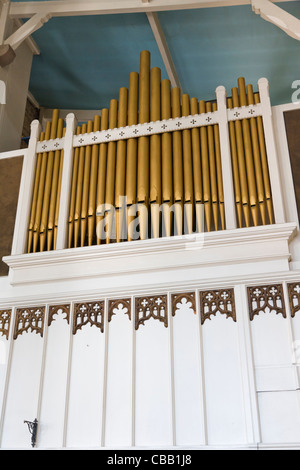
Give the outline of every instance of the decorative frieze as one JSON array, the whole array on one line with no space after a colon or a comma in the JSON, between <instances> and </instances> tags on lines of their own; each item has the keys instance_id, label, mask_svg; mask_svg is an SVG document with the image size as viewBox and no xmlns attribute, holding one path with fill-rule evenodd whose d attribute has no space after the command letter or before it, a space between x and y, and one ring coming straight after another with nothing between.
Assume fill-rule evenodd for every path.
<instances>
[{"instance_id":1,"label":"decorative frieze","mask_svg":"<svg viewBox=\"0 0 300 470\"><path fill-rule=\"evenodd\" d=\"M236 316L234 294L234 289L221 289L223 290L218 290L200 291L200 302L201 322L202 326L206 320L209 319L213 314L214 316L218 313L226 315L226 318L232 318L233 321L236 322Z\"/></svg>"},{"instance_id":2,"label":"decorative frieze","mask_svg":"<svg viewBox=\"0 0 300 470\"><path fill-rule=\"evenodd\" d=\"M296 313L300 310L300 282L297 282L289 284L288 285L289 300L291 312L291 316L294 317Z\"/></svg>"},{"instance_id":3,"label":"decorative frieze","mask_svg":"<svg viewBox=\"0 0 300 470\"><path fill-rule=\"evenodd\" d=\"M187 305L190 304L190 309L194 310L194 314L196 314L196 309L195 292L191 292L187 293L184 293L172 294L172 316L175 316L176 312L176 310L185 304Z\"/></svg>"},{"instance_id":4,"label":"decorative frieze","mask_svg":"<svg viewBox=\"0 0 300 470\"><path fill-rule=\"evenodd\" d=\"M135 329L138 330L139 326L145 324L145 321L151 318L156 319L163 323L165 327L168 327L167 297L167 295L163 295L159 296L155 296L141 297L135 299Z\"/></svg>"},{"instance_id":5,"label":"decorative frieze","mask_svg":"<svg viewBox=\"0 0 300 470\"><path fill-rule=\"evenodd\" d=\"M75 304L74 308L74 312L73 333L75 335L79 329L88 324L91 326L95 326L100 329L103 334L104 330L104 301L96 301L98 302L93 302L79 303Z\"/></svg>"},{"instance_id":6,"label":"decorative frieze","mask_svg":"<svg viewBox=\"0 0 300 470\"><path fill-rule=\"evenodd\" d=\"M14 339L17 339L17 337L25 332L31 331L41 335L43 338L44 321L45 315L45 307L31 307L29 308L20 308L16 310L16 315L14 333Z\"/></svg>"},{"instance_id":7,"label":"decorative frieze","mask_svg":"<svg viewBox=\"0 0 300 470\"><path fill-rule=\"evenodd\" d=\"M128 315L130 321L131 319L131 299L119 299L115 300L109 300L108 307L108 322L110 322L112 318L112 316L117 314L119 312L123 312L123 313Z\"/></svg>"},{"instance_id":8,"label":"decorative frieze","mask_svg":"<svg viewBox=\"0 0 300 470\"><path fill-rule=\"evenodd\" d=\"M67 304L63 305L49 306L48 322L48 326L50 326L53 321L55 320L54 315L60 315L58 314L65 315L64 319L67 321L68 325L69 324L70 318L70 304Z\"/></svg>"},{"instance_id":9,"label":"decorative frieze","mask_svg":"<svg viewBox=\"0 0 300 470\"><path fill-rule=\"evenodd\" d=\"M8 341L9 335L10 326L11 320L11 310L9 309L5 310L0 310L0 333L4 336L5 336Z\"/></svg>"},{"instance_id":10,"label":"decorative frieze","mask_svg":"<svg viewBox=\"0 0 300 470\"><path fill-rule=\"evenodd\" d=\"M284 301L283 289L281 284L274 284L267 286L262 286L248 287L248 300L249 308L250 320L253 320L254 316L263 313L274 312L277 314L282 314L283 317L286 318L285 304Z\"/></svg>"}]
</instances>

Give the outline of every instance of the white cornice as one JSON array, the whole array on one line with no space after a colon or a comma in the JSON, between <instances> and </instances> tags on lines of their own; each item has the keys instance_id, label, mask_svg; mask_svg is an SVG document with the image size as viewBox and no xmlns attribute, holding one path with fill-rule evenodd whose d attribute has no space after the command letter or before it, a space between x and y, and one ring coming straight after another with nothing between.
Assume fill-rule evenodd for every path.
<instances>
[{"instance_id":1,"label":"white cornice","mask_svg":"<svg viewBox=\"0 0 300 470\"><path fill-rule=\"evenodd\" d=\"M79 281L91 287L93 279L104 286L103 280L107 288L119 288L135 277L135 289L152 283L160 285L163 278L168 282L177 282L185 271L192 280L196 271L199 280L219 278L223 275L224 279L230 278L240 275L246 277L254 272L272 272L272 270L288 270L290 258L289 243L297 231L296 224L280 224L242 229L181 236L87 247L13 256L3 258L10 268L10 282L12 286L27 286L31 287L59 282L74 283L74 289Z\"/></svg>"}]
</instances>

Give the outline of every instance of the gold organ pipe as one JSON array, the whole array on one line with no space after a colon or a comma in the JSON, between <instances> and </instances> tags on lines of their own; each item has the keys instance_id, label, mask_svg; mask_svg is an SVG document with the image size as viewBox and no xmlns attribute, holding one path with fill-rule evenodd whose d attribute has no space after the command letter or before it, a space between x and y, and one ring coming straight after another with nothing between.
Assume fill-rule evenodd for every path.
<instances>
[{"instance_id":1,"label":"gold organ pipe","mask_svg":"<svg viewBox=\"0 0 300 470\"><path fill-rule=\"evenodd\" d=\"M39 181L40 181L42 162L43 154L39 153L37 156L36 170L35 175L33 194L32 201L30 217L29 222L28 235L28 239L27 252L30 253L32 245L33 237L33 231L34 225L37 206L38 201ZM41 132L40 137L40 141L46 140L45 139L45 132Z\"/></svg>"},{"instance_id":2,"label":"gold organ pipe","mask_svg":"<svg viewBox=\"0 0 300 470\"><path fill-rule=\"evenodd\" d=\"M255 117L251 117L250 120L250 125L252 145L254 161L256 181L257 185L257 193L260 212L263 225L267 224L266 223L266 214L265 197L263 177L261 159L260 154L259 141L257 127L257 123ZM247 85L247 97L248 105L254 105L254 98L253 89L252 85Z\"/></svg>"},{"instance_id":3,"label":"gold organ pipe","mask_svg":"<svg viewBox=\"0 0 300 470\"><path fill-rule=\"evenodd\" d=\"M214 223L215 230L218 230L218 194L217 179L216 168L215 149L214 134L213 125L207 126L208 143L209 159L210 175L211 193L212 207ZM212 112L212 105L209 101L206 104L206 112Z\"/></svg>"},{"instance_id":4,"label":"gold organ pipe","mask_svg":"<svg viewBox=\"0 0 300 470\"><path fill-rule=\"evenodd\" d=\"M149 156L150 152L149 137L143 136L138 139L138 152L137 185L137 198L139 218L140 236L141 239L145 239L147 234L148 216L148 212L147 208L149 197ZM139 123L144 123L149 122L150 112L150 55L149 51L142 51L140 57L140 76L139 99Z\"/></svg>"},{"instance_id":5,"label":"gold organ pipe","mask_svg":"<svg viewBox=\"0 0 300 470\"><path fill-rule=\"evenodd\" d=\"M233 177L235 193L235 198L237 214L238 225L240 229L243 225L243 216L241 196L241 191L239 171L238 161L237 146L236 140L235 125L234 121L229 121L229 129L231 152L232 161ZM231 109L233 108L232 98L228 98L227 103L228 108Z\"/></svg>"},{"instance_id":6,"label":"gold organ pipe","mask_svg":"<svg viewBox=\"0 0 300 470\"><path fill-rule=\"evenodd\" d=\"M72 244L73 235L74 221L74 217L76 197L77 188L78 174L80 147L76 147L74 151L73 167L72 174L71 196L70 197L69 219L68 240L68 248L71 248ZM76 131L76 135L81 135L81 126L77 126Z\"/></svg>"},{"instance_id":7,"label":"gold organ pipe","mask_svg":"<svg viewBox=\"0 0 300 470\"><path fill-rule=\"evenodd\" d=\"M93 241L95 224L96 216L96 199L97 183L98 167L98 163L99 145L95 144L92 147L91 163L90 176L89 193L88 210L88 245L91 246ZM100 116L96 115L94 118L94 123L93 132L98 132L100 129Z\"/></svg>"},{"instance_id":8,"label":"gold organ pipe","mask_svg":"<svg viewBox=\"0 0 300 470\"><path fill-rule=\"evenodd\" d=\"M207 232L211 232L211 199L210 178L209 155L208 151L208 147L207 130L206 126L202 126L200 129L201 151L202 159L203 188L203 199L205 216ZM206 108L205 101L201 100L199 103L199 113L201 114L206 112Z\"/></svg>"},{"instance_id":9,"label":"gold organ pipe","mask_svg":"<svg viewBox=\"0 0 300 470\"><path fill-rule=\"evenodd\" d=\"M274 222L274 218L272 200L271 186L270 183L269 172L265 142L264 132L262 118L263 117L259 116L255 119L257 119L257 126L259 142L263 176L265 193L267 209L268 214L270 223L273 224ZM254 97L255 104L258 104L260 101L259 94L255 92Z\"/></svg>"},{"instance_id":10,"label":"gold organ pipe","mask_svg":"<svg viewBox=\"0 0 300 470\"><path fill-rule=\"evenodd\" d=\"M186 214L187 222L188 233L193 233L193 176L192 155L191 132L189 129L186 129L182 131L183 147L183 155L184 177L184 205ZM186 116L190 115L190 102L188 94L182 94L182 116Z\"/></svg>"},{"instance_id":11,"label":"gold organ pipe","mask_svg":"<svg viewBox=\"0 0 300 470\"><path fill-rule=\"evenodd\" d=\"M50 199L49 208L48 225L47 238L47 250L50 251L53 243L54 235L55 216L56 204L58 192L59 176L61 156L61 150L56 150L54 156L54 161L52 182ZM62 138L63 134L64 120L59 118L58 122L57 133L57 138Z\"/></svg>"},{"instance_id":12,"label":"gold organ pipe","mask_svg":"<svg viewBox=\"0 0 300 470\"><path fill-rule=\"evenodd\" d=\"M53 243L53 247L54 251L56 249L57 233L58 227L59 209L61 193L61 188L62 176L63 168L64 150L61 150L60 163L59 173L58 184L57 197L56 202L55 215L54 236ZM63 137L65 137L66 129L64 126L63 131Z\"/></svg>"},{"instance_id":13,"label":"gold organ pipe","mask_svg":"<svg viewBox=\"0 0 300 470\"><path fill-rule=\"evenodd\" d=\"M51 150L48 154L46 176L42 210L41 221L39 230L40 234L40 252L44 251L44 249L46 242L47 232L47 228L49 212L49 208L51 193L52 182L55 152ZM52 119L50 139L55 139L57 135L57 128L58 124L59 110L55 109L53 112Z\"/></svg>"},{"instance_id":14,"label":"gold organ pipe","mask_svg":"<svg viewBox=\"0 0 300 470\"><path fill-rule=\"evenodd\" d=\"M182 135L181 131L174 131L172 135L173 143L173 175L174 197L174 204L177 233L180 236L183 232L183 200L184 196L183 175L183 165L182 142ZM181 91L179 87L174 87L172 90L172 118L181 117Z\"/></svg>"},{"instance_id":15,"label":"gold organ pipe","mask_svg":"<svg viewBox=\"0 0 300 470\"><path fill-rule=\"evenodd\" d=\"M226 228L219 124L210 124L199 128L185 129L139 137L121 140L75 148L73 166L68 225L68 247L96 243L101 245L105 219L106 244L114 240L112 229L115 215L116 229L116 241L120 242L124 237L125 213L127 221L127 239L132 241L136 215L137 207L140 235L141 240L147 239L150 208L153 238L160 236L162 206L165 235L170 237L173 232L173 203L176 227L173 233L182 234L185 219L187 223L188 233L192 233L195 225L198 232L213 229ZM129 88L120 88L118 100L111 100L109 109L102 109L101 116L96 116L86 124L77 127L76 135L101 131L174 118L217 111L217 103L201 101L181 93L180 88L172 88L170 80L161 78L161 70L157 67L150 69L150 51L142 51L140 55L140 71L131 73L129 77ZM274 222L271 190L262 117L250 117L228 122L229 130L236 209L239 227L262 224ZM63 150L38 153L37 157L31 209L28 227L27 251L32 252L55 249L59 211L63 158ZM244 77L239 77L237 87L232 88L232 98L227 98L227 107L231 109L259 103L259 94L254 93L252 85L246 85ZM66 132L58 110L53 110L52 121L47 123L45 131L40 136L40 140L49 140L62 137Z\"/></svg>"},{"instance_id":16,"label":"gold organ pipe","mask_svg":"<svg viewBox=\"0 0 300 470\"><path fill-rule=\"evenodd\" d=\"M86 233L87 222L88 202L89 194L90 176L91 160L92 146L88 145L85 150L84 171L83 183L82 194L81 219L80 226L80 242L82 248L84 246ZM87 133L93 132L93 121L89 120L87 124Z\"/></svg>"},{"instance_id":17,"label":"gold organ pipe","mask_svg":"<svg viewBox=\"0 0 300 470\"><path fill-rule=\"evenodd\" d=\"M40 175L36 209L34 226L33 229L33 252L37 251L38 242L39 238L39 231L41 219L42 211L43 199L45 184L48 157L48 153L44 152L42 155L42 159ZM49 140L51 132L51 123L49 120L46 125L45 136L45 140Z\"/></svg>"},{"instance_id":18,"label":"gold organ pipe","mask_svg":"<svg viewBox=\"0 0 300 470\"><path fill-rule=\"evenodd\" d=\"M116 159L116 142L112 141L108 143L107 158L106 185L105 201L106 221L106 243L110 243L112 231L113 217L114 216L113 212L115 189L115 181ZM109 122L109 129L117 128L118 108L118 101L114 99L110 101Z\"/></svg>"},{"instance_id":19,"label":"gold organ pipe","mask_svg":"<svg viewBox=\"0 0 300 470\"><path fill-rule=\"evenodd\" d=\"M116 170L115 191L116 224L116 241L119 242L123 237L123 227L124 215L125 203L124 199L125 197L126 153L126 141L120 140L117 144ZM118 123L118 127L125 127L127 124L128 91L127 88L124 87L119 90L119 100Z\"/></svg>"},{"instance_id":20,"label":"gold organ pipe","mask_svg":"<svg viewBox=\"0 0 300 470\"><path fill-rule=\"evenodd\" d=\"M84 168L86 148L85 146L80 147L79 157L78 170L77 187L75 204L74 219L74 247L78 247L78 242L80 227L81 213L82 197L82 193L84 173ZM82 134L87 133L87 124L83 124L81 130Z\"/></svg>"},{"instance_id":21,"label":"gold organ pipe","mask_svg":"<svg viewBox=\"0 0 300 470\"><path fill-rule=\"evenodd\" d=\"M162 199L164 215L164 223L167 237L171 235L172 221L172 214L170 210L172 204L173 198L172 153L172 136L170 132L162 134ZM171 118L171 85L170 80L166 79L161 82L161 114L162 120Z\"/></svg>"},{"instance_id":22,"label":"gold organ pipe","mask_svg":"<svg viewBox=\"0 0 300 470\"><path fill-rule=\"evenodd\" d=\"M191 130L192 142L193 168L193 172L194 194L196 215L197 227L198 232L202 232L204 228L203 227L203 195L202 172L201 161L200 138L200 132L199 128L194 128ZM191 98L190 106L191 114L193 115L198 114L198 102L197 98Z\"/></svg>"},{"instance_id":23,"label":"gold organ pipe","mask_svg":"<svg viewBox=\"0 0 300 470\"><path fill-rule=\"evenodd\" d=\"M150 136L150 187L151 221L154 238L158 238L159 234L161 213L160 212L160 207L162 200L162 180L161 175L162 173L161 136L158 134ZM154 67L151 71L150 80L151 91L150 96L150 117L151 123L161 119L161 71L158 67Z\"/></svg>"},{"instance_id":24,"label":"gold organ pipe","mask_svg":"<svg viewBox=\"0 0 300 470\"><path fill-rule=\"evenodd\" d=\"M241 191L242 203L243 211L245 222L246 227L250 227L250 221L249 200L248 191L247 172L246 167L244 147L244 143L242 129L242 124L240 120L234 121L235 127L236 138L238 159L238 163L240 179ZM233 107L239 107L239 102L238 91L235 86L232 90L232 99Z\"/></svg>"},{"instance_id":25,"label":"gold organ pipe","mask_svg":"<svg viewBox=\"0 0 300 470\"><path fill-rule=\"evenodd\" d=\"M103 228L105 199L106 179L107 157L107 150L108 144L102 142L99 147L98 166L97 190L96 197L96 238L98 246L101 242ZM109 111L106 107L101 112L101 117L100 130L103 131L108 129L109 123Z\"/></svg>"},{"instance_id":26,"label":"gold organ pipe","mask_svg":"<svg viewBox=\"0 0 300 470\"><path fill-rule=\"evenodd\" d=\"M257 195L256 183L252 149L252 145L250 132L249 123L248 119L243 119L242 124L244 143L247 173L250 207L253 221L255 226L259 225L258 224L258 218ZM241 76L238 80L238 85L240 100L240 106L247 106L247 100L245 83L245 79Z\"/></svg>"},{"instance_id":27,"label":"gold organ pipe","mask_svg":"<svg viewBox=\"0 0 300 470\"><path fill-rule=\"evenodd\" d=\"M129 242L133 237L133 230L134 222L133 224L134 215L131 211L136 203L137 187L137 150L138 146L137 139L131 137L127 142L126 176L126 188L127 210L127 238ZM139 83L139 74L136 72L131 72L129 79L128 109L128 126L137 124L138 120L138 105Z\"/></svg>"},{"instance_id":28,"label":"gold organ pipe","mask_svg":"<svg viewBox=\"0 0 300 470\"><path fill-rule=\"evenodd\" d=\"M213 126L214 132L215 151L216 163L217 181L218 195L220 215L221 227L224 231L226 227L225 216L224 196L223 185L222 169L221 154L220 137L219 130L219 126L220 125L216 124ZM217 103L214 102L212 105L212 111L217 111Z\"/></svg>"}]
</instances>

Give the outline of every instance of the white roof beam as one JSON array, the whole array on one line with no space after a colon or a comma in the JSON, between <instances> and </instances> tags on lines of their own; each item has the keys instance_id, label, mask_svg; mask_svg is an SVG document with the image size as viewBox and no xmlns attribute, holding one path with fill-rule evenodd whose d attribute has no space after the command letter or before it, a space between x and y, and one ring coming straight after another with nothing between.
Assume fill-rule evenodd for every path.
<instances>
[{"instance_id":1,"label":"white roof beam","mask_svg":"<svg viewBox=\"0 0 300 470\"><path fill-rule=\"evenodd\" d=\"M37 13L32 17L25 23L20 26L11 36L4 41L4 44L8 44L14 50L26 39L34 32L40 28L51 18L51 14Z\"/></svg>"},{"instance_id":2,"label":"white roof beam","mask_svg":"<svg viewBox=\"0 0 300 470\"><path fill-rule=\"evenodd\" d=\"M293 38L299 41L300 39L300 20L282 9L268 0L252 0L252 8L255 13L260 15L263 19L275 25L281 29L287 34Z\"/></svg>"},{"instance_id":3,"label":"white roof beam","mask_svg":"<svg viewBox=\"0 0 300 470\"><path fill-rule=\"evenodd\" d=\"M148 12L153 12L173 10L182 10L225 6L244 5L251 5L251 0L152 0L148 1L134 0L129 0L125 2L122 0L84 0L80 2L75 0L51 0L45 1L12 2L10 9L10 16L14 18L29 18L38 13L51 13L52 16L76 16L85 15L108 14ZM289 1L287 0L278 0L281 1Z\"/></svg>"},{"instance_id":4,"label":"white roof beam","mask_svg":"<svg viewBox=\"0 0 300 470\"><path fill-rule=\"evenodd\" d=\"M164 34L157 16L156 12L147 13L147 16L155 38L157 44L163 60L167 73L171 83L172 87L177 87L181 88L179 79L171 56ZM144 2L147 0L143 0Z\"/></svg>"}]
</instances>

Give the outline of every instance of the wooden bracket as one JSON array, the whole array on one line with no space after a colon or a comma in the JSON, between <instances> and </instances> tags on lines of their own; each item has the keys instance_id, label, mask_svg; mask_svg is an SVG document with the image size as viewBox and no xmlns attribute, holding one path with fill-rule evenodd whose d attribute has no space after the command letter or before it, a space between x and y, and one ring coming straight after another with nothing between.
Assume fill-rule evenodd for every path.
<instances>
[{"instance_id":1,"label":"wooden bracket","mask_svg":"<svg viewBox=\"0 0 300 470\"><path fill-rule=\"evenodd\" d=\"M5 33L6 25L9 15L10 7L10 3L8 1L3 4L1 12L0 21L0 66L3 67L8 65L14 61L16 55L15 51L25 40L29 39L31 34L43 26L52 16L48 11L34 14L26 23L20 25L17 30L5 39Z\"/></svg>"},{"instance_id":2,"label":"wooden bracket","mask_svg":"<svg viewBox=\"0 0 300 470\"><path fill-rule=\"evenodd\" d=\"M282 9L268 0L251 0L252 5L252 9L255 13L260 15L264 19L272 23L281 29L287 34L293 38L299 41L300 39L300 20Z\"/></svg>"},{"instance_id":3,"label":"wooden bracket","mask_svg":"<svg viewBox=\"0 0 300 470\"><path fill-rule=\"evenodd\" d=\"M8 44L14 51L18 46L34 32L42 27L51 18L51 14L48 12L46 13L38 13L36 14L20 27L8 38L4 42L4 44Z\"/></svg>"}]
</instances>

